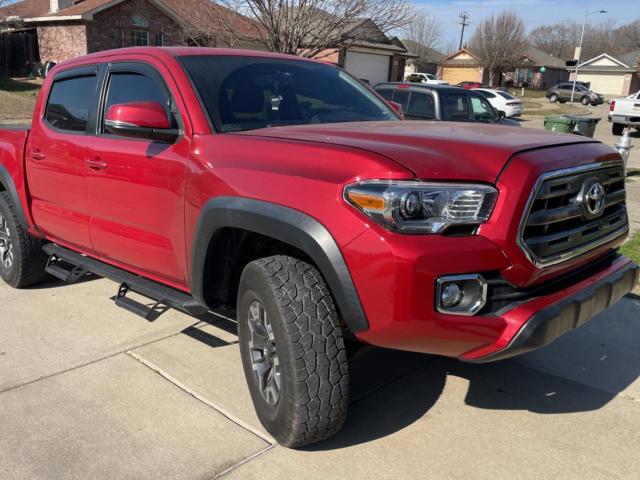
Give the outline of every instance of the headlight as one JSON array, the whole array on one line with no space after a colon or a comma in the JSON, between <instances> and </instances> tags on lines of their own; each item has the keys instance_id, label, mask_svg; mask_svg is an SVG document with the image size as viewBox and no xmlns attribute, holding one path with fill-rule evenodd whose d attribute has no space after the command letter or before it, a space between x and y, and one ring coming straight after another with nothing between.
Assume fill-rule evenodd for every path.
<instances>
[{"instance_id":1,"label":"headlight","mask_svg":"<svg viewBox=\"0 0 640 480\"><path fill-rule=\"evenodd\" d=\"M486 222L491 215L498 193L496 189L489 186L472 184L432 183L416 181L392 181L372 180L355 183L345 187L344 197L346 201L369 216L383 226L391 230L404 233L443 233L450 227L456 225L476 225Z\"/></svg>"}]
</instances>

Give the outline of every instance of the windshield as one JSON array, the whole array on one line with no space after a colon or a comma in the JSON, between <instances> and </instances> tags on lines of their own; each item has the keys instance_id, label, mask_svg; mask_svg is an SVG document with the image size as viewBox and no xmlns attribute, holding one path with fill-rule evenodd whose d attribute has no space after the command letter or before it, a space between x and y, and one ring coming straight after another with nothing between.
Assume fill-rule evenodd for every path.
<instances>
[{"instance_id":1,"label":"windshield","mask_svg":"<svg viewBox=\"0 0 640 480\"><path fill-rule=\"evenodd\" d=\"M240 56L183 56L181 60L202 100L208 115L218 131L225 132L242 131L287 125L297 125L388 120L400 120L391 108L357 80L338 68L330 65L306 61Z\"/></svg>"}]
</instances>

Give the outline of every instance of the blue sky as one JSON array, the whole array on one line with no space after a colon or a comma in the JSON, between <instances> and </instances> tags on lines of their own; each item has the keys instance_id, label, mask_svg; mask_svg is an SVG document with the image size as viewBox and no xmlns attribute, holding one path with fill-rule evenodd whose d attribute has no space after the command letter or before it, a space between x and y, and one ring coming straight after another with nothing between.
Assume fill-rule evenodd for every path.
<instances>
[{"instance_id":1,"label":"blue sky","mask_svg":"<svg viewBox=\"0 0 640 480\"><path fill-rule=\"evenodd\" d=\"M634 0L413 0L414 4L432 13L441 21L444 29L443 47L452 40L459 41L460 29L458 14L463 11L467 11L471 16L470 21L472 25L465 30L465 38L469 39L473 33L474 27L486 17L492 14L507 10L515 11L523 20L528 31L540 25L568 19L582 23L585 10L608 10L607 14L597 14L588 16L588 21L594 23L610 19L615 20L618 25L627 23L640 17L639 0Z\"/></svg>"}]
</instances>

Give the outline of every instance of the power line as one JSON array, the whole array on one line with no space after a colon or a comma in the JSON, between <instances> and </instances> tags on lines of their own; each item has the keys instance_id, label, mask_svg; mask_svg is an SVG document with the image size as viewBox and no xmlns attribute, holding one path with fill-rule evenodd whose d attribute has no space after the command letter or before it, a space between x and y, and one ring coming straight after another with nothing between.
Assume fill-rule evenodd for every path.
<instances>
[{"instance_id":1,"label":"power line","mask_svg":"<svg viewBox=\"0 0 640 480\"><path fill-rule=\"evenodd\" d=\"M459 15L461 27L461 34L460 38L459 49L462 49L463 44L464 34L465 27L470 25L467 21L470 17L469 13L465 11L464 11L459 14Z\"/></svg>"}]
</instances>

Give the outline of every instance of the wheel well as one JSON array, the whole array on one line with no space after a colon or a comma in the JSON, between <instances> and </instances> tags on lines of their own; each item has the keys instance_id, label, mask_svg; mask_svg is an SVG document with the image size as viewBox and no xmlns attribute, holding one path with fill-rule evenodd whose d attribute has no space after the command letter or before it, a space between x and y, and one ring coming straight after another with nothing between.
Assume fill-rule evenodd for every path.
<instances>
[{"instance_id":1,"label":"wheel well","mask_svg":"<svg viewBox=\"0 0 640 480\"><path fill-rule=\"evenodd\" d=\"M240 277L246 265L254 260L274 255L287 255L314 264L309 256L297 248L276 239L236 227L225 227L216 231L208 245L205 261L203 285L203 295L207 305L212 308L222 306L235 307Z\"/></svg>"}]
</instances>

